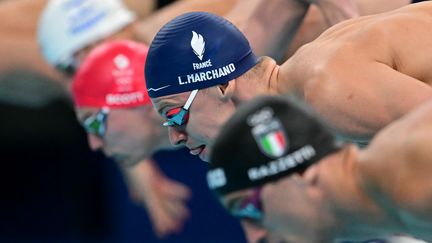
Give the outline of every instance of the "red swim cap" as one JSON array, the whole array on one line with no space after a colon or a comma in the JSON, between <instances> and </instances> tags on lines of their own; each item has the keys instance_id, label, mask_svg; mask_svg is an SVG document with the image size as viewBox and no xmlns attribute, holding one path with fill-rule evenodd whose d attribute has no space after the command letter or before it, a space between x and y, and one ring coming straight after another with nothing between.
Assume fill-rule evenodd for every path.
<instances>
[{"instance_id":1,"label":"red swim cap","mask_svg":"<svg viewBox=\"0 0 432 243\"><path fill-rule=\"evenodd\" d=\"M132 107L149 104L150 100L146 88L144 77L144 66L148 51L148 47L143 44L131 41L122 40L118 41L105 42L94 49L84 60L74 78L72 86L72 91L76 107L81 107L85 106L90 107Z\"/></svg>"}]
</instances>

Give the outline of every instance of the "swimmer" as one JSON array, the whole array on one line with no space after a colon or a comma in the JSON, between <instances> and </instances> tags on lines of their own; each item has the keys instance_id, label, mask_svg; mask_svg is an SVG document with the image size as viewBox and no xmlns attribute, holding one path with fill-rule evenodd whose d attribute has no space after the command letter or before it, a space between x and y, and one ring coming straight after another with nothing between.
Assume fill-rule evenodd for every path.
<instances>
[{"instance_id":1,"label":"swimmer","mask_svg":"<svg viewBox=\"0 0 432 243\"><path fill-rule=\"evenodd\" d=\"M166 129L160 126L162 120L153 109L150 102L143 77L143 69L148 49L144 44L125 40L105 42L94 49L83 62L72 83L72 90L78 119L87 132L90 147L94 150L100 149L119 164L126 176L132 198L146 207L156 233L161 237L181 230L183 223L189 216L189 211L186 204L191 192L187 187L166 177L159 169L156 162L152 158L153 153L159 150L173 148L169 142Z\"/></svg>"},{"instance_id":2,"label":"swimmer","mask_svg":"<svg viewBox=\"0 0 432 243\"><path fill-rule=\"evenodd\" d=\"M406 233L429 242L432 240L432 192L432 153L429 147L431 143L432 100L420 106L387 126L377 134L366 149L359 150L355 145L338 141L324 122L312 111L296 100L279 97L260 97L240 107L223 127L215 143L207 178L210 187L215 191L225 208L233 215L241 219L248 235L253 235L252 243L277 236L287 242L302 242L313 243L342 241L340 240L362 241L376 237L382 238L393 234ZM396 242L411 242L411 239L404 239Z\"/></svg>"},{"instance_id":3,"label":"swimmer","mask_svg":"<svg viewBox=\"0 0 432 243\"><path fill-rule=\"evenodd\" d=\"M306 102L328 122L341 138L364 145L368 143L372 136L383 127L432 97L432 73L429 60L432 55L432 36L426 30L432 20L432 3L426 2L409 5L391 12L348 20L328 29L317 39L299 49L296 54L279 66L272 58L255 56L246 38L236 27L221 17L208 13L187 13L171 21L161 29L150 47L145 71L147 86L154 107L165 120L172 144L184 144L195 154L207 161L213 141L221 126L235 111L240 104L259 95L274 95L281 94L295 97ZM209 62L212 66L195 69L193 64Z\"/></svg>"}]
</instances>

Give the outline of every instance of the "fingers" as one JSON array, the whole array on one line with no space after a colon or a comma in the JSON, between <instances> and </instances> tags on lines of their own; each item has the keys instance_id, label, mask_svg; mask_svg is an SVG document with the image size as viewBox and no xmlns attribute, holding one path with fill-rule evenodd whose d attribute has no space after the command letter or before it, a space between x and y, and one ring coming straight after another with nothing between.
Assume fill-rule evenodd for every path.
<instances>
[{"instance_id":1,"label":"fingers","mask_svg":"<svg viewBox=\"0 0 432 243\"><path fill-rule=\"evenodd\" d=\"M150 207L152 208L148 208L149 215L152 222L153 228L153 229L157 236L161 238L177 232L181 231L183 225L183 221L175 218L170 215L164 207Z\"/></svg>"},{"instance_id":2,"label":"fingers","mask_svg":"<svg viewBox=\"0 0 432 243\"><path fill-rule=\"evenodd\" d=\"M152 221L155 233L160 237L164 237L171 234L181 231L184 223L190 215L190 211L187 207L186 201L190 198L191 194L190 190L183 184L164 178L162 181L160 177L157 184L156 182L152 187L147 188L145 198L146 207Z\"/></svg>"},{"instance_id":3,"label":"fingers","mask_svg":"<svg viewBox=\"0 0 432 243\"><path fill-rule=\"evenodd\" d=\"M189 217L190 213L187 207L186 202L190 198L191 194L191 190L182 184L172 181L165 181L160 188L161 202L164 209L166 213L170 215L174 219L183 221Z\"/></svg>"},{"instance_id":4,"label":"fingers","mask_svg":"<svg viewBox=\"0 0 432 243\"><path fill-rule=\"evenodd\" d=\"M160 237L164 237L170 234L180 232L185 221L190 215L189 209L188 209L184 198L172 197L166 194L161 193L158 197L153 197L149 198L147 205L147 210L151 218L155 233Z\"/></svg>"},{"instance_id":5,"label":"fingers","mask_svg":"<svg viewBox=\"0 0 432 243\"><path fill-rule=\"evenodd\" d=\"M190 214L189 209L188 209L185 201L176 199L169 201L165 201L163 206L167 214L171 215L170 216L173 220L184 221L188 218L189 218Z\"/></svg>"},{"instance_id":6,"label":"fingers","mask_svg":"<svg viewBox=\"0 0 432 243\"><path fill-rule=\"evenodd\" d=\"M166 177L152 161L146 161L136 166L127 173L129 181L130 195L134 200L143 203L150 217L154 231L160 238L181 231L184 223L190 215L190 211L187 207L187 201L191 196L191 192L189 188L181 183L172 180Z\"/></svg>"},{"instance_id":7,"label":"fingers","mask_svg":"<svg viewBox=\"0 0 432 243\"><path fill-rule=\"evenodd\" d=\"M189 188L183 184L180 183L166 178L165 182L164 180L163 182L163 186L159 189L163 190L163 193L167 195L169 197L175 198L183 200L188 200L191 196L191 192Z\"/></svg>"}]
</instances>

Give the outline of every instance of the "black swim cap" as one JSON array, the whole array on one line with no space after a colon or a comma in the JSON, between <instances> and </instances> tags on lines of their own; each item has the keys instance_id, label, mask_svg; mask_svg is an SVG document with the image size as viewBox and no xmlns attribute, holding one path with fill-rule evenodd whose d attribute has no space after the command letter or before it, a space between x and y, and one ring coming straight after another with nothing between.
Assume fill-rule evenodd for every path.
<instances>
[{"instance_id":1,"label":"black swim cap","mask_svg":"<svg viewBox=\"0 0 432 243\"><path fill-rule=\"evenodd\" d=\"M341 145L335 138L325 124L303 104L285 97L274 97L260 97L240 107L223 127L220 134L216 140L210 158L209 170L207 176L208 186L218 194L224 194L242 189L255 187L291 174L302 171L312 164L329 154L340 149Z\"/></svg>"}]
</instances>

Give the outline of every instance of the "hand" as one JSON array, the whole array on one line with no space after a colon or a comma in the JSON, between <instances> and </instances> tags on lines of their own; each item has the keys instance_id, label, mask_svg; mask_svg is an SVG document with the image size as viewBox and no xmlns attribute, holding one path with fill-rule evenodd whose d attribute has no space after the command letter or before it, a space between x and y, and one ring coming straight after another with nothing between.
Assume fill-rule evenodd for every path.
<instances>
[{"instance_id":1,"label":"hand","mask_svg":"<svg viewBox=\"0 0 432 243\"><path fill-rule=\"evenodd\" d=\"M314 0L313 3L317 5L324 17L328 25L331 26L336 24L342 21L359 16L359 13L355 1L351 0Z\"/></svg>"},{"instance_id":2,"label":"hand","mask_svg":"<svg viewBox=\"0 0 432 243\"><path fill-rule=\"evenodd\" d=\"M190 213L188 208L186 206L186 201L190 198L191 194L190 190L184 185L169 179L164 175L162 173L155 162L151 160L144 160L133 167L125 169L128 182L130 195L135 201L144 205L150 217L155 233L160 237L164 237L170 234L179 232L182 229L184 221L188 218Z\"/></svg>"}]
</instances>

